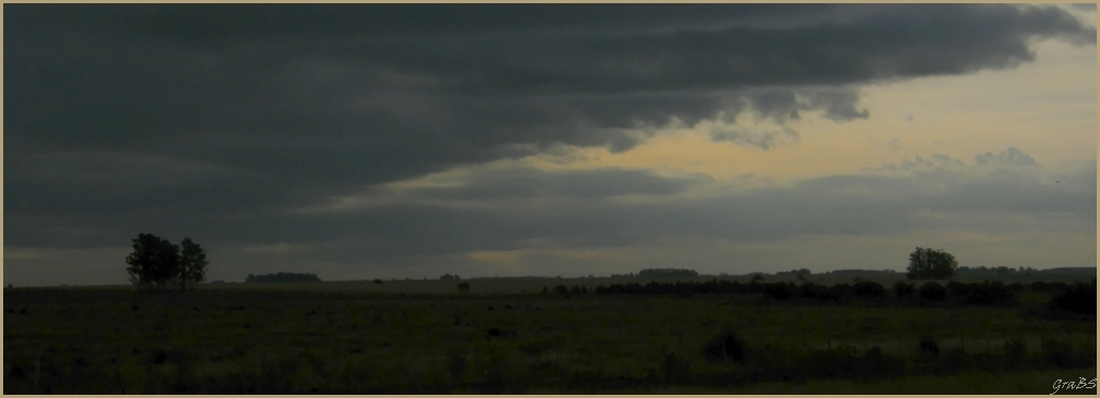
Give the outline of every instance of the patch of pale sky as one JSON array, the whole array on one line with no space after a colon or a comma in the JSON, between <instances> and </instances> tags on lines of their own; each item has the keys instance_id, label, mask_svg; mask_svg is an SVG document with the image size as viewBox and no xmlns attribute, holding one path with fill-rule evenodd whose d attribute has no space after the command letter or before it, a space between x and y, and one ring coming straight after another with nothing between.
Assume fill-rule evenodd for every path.
<instances>
[{"instance_id":1,"label":"patch of pale sky","mask_svg":"<svg viewBox=\"0 0 1100 398\"><path fill-rule=\"evenodd\" d=\"M721 181L749 174L786 181L850 172L916 155L941 154L969 161L976 153L995 152L1014 146L1037 158L1040 162L1095 159L1096 59L1094 47L1077 47L1056 41L1046 41L1036 47L1037 60L1009 70L987 71L961 76L937 77L863 87L861 105L870 111L870 119L837 123L812 113L803 113L801 119L787 124L801 134L798 141L765 150L710 140L710 130L723 123L721 117L701 122L690 128L675 126L665 129L642 145L623 153L611 153L604 149L584 148L584 161L554 164L554 168L581 168L616 167L697 172L708 174ZM775 129L775 123L743 114L737 118L735 125L762 130ZM540 167L550 167L548 163L532 159Z\"/></svg>"},{"instance_id":2,"label":"patch of pale sky","mask_svg":"<svg viewBox=\"0 0 1100 398\"><path fill-rule=\"evenodd\" d=\"M553 270L550 275L575 276L587 275L593 268L605 273L627 273L646 268L667 267L688 267L706 274L786 271L791 269L808 268L816 272L844 269L891 269L902 272L907 264L907 255L916 246L944 249L956 255L962 266L997 266L1046 268L1068 266L1090 266L1080 263L1080 259L1090 257L1088 251L1094 248L1095 235L1085 235L1060 231L1034 231L1024 228L996 234L964 229L939 228L911 230L886 236L858 235L814 235L794 237L778 241L743 243L721 239L665 239L660 242L642 246L587 249L603 255L579 256L568 250L523 250L509 251L506 256L495 256L489 252L478 252L478 258L494 260L481 262L483 270L470 270L471 275L497 275L504 269L515 275L545 275L545 270ZM1043 259L1042 265L1033 261L1037 258Z\"/></svg>"}]
</instances>

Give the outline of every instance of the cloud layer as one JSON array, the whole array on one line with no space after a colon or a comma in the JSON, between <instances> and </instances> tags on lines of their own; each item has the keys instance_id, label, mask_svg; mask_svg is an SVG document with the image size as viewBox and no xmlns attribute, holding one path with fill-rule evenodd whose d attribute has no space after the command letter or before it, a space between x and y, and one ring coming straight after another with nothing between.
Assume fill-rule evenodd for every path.
<instances>
[{"instance_id":1,"label":"cloud layer","mask_svg":"<svg viewBox=\"0 0 1100 398\"><path fill-rule=\"evenodd\" d=\"M930 202L844 194L849 191L922 192L918 177L849 176L803 182L789 188L713 198L692 195L716 182L703 175L669 176L645 170L607 169L561 172L532 169L483 171L465 177L454 186L399 190L393 184L457 168L575 148L603 147L614 153L630 150L671 124L710 127L710 139L768 151L801 139L793 124L811 114L835 124L875 117L861 105L860 87L919 78L1014 68L1035 59L1034 42L1050 39L1095 46L1095 31L1059 7L1003 5L11 5L5 8L5 245L28 248L92 248L119 245L140 231L199 236L219 247L281 247L288 253L324 243L333 259L398 262L402 256L519 248L540 244L550 247L595 247L633 245L670 237L701 237L740 240L778 239L796 234L872 234L920 224L913 211L932 202L932 211L982 207L981 201L1013 196L1005 211L1036 211L1059 207L1076 213L1091 190L1069 194L1065 185L1022 185L990 178L978 189L952 179L939 180L952 195L927 198ZM978 155L974 165L1032 167L1036 160L1013 151ZM1045 205L1028 210L1028 195L1044 195ZM925 164L924 158L892 167L905 171ZM340 213L302 212L326 207L350 209Z\"/></svg>"}]
</instances>

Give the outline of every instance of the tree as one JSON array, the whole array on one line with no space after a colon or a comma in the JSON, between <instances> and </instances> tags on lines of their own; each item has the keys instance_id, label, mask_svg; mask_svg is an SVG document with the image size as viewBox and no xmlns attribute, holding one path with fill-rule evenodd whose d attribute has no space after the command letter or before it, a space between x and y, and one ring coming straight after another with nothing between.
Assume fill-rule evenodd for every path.
<instances>
[{"instance_id":1,"label":"tree","mask_svg":"<svg viewBox=\"0 0 1100 398\"><path fill-rule=\"evenodd\" d=\"M192 287L196 284L205 280L205 273L207 262L205 253L201 246L193 242L189 238L185 238L181 243L182 250L179 261L179 281L181 289L186 289L189 285Z\"/></svg>"},{"instance_id":2,"label":"tree","mask_svg":"<svg viewBox=\"0 0 1100 398\"><path fill-rule=\"evenodd\" d=\"M134 251L125 259L128 265L127 270L130 275L130 282L142 288L155 288L160 290L174 283L179 275L179 248L168 241L151 234L142 233L132 240Z\"/></svg>"},{"instance_id":3,"label":"tree","mask_svg":"<svg viewBox=\"0 0 1100 398\"><path fill-rule=\"evenodd\" d=\"M954 256L942 250L934 250L930 248L923 248L917 247L915 251L910 254L907 277L910 279L933 279L937 280L950 279L954 274L958 267L958 263Z\"/></svg>"}]
</instances>

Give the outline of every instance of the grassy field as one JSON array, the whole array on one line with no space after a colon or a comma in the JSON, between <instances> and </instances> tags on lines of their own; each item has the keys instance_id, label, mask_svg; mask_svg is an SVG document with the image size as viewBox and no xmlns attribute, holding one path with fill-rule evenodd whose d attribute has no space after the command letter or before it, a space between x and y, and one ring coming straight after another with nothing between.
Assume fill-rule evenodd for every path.
<instances>
[{"instance_id":1,"label":"grassy field","mask_svg":"<svg viewBox=\"0 0 1100 398\"><path fill-rule=\"evenodd\" d=\"M1050 393L1055 379L1096 378L1096 319L1052 321L1026 315L1028 309L1050 299L1039 293L1020 306L935 308L777 303L756 294L675 296L556 295L539 293L545 287L616 283L608 279L471 279L473 294L457 294L454 281L337 282L289 284L215 284L190 292L141 293L124 288L7 289L4 298L4 393L104 393L216 392L473 393L499 392L758 393ZM716 360L704 351L726 331L734 331L745 352L742 361ZM938 347L935 355L917 348L921 338L932 338Z\"/></svg>"}]
</instances>

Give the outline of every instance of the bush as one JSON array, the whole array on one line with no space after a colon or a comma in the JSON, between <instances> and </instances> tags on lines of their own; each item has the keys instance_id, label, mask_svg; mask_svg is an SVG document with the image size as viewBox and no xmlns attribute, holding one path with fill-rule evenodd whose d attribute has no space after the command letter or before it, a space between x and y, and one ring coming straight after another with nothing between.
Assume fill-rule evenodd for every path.
<instances>
[{"instance_id":1,"label":"bush","mask_svg":"<svg viewBox=\"0 0 1100 398\"><path fill-rule=\"evenodd\" d=\"M841 283L832 286L829 290L832 295L836 297L836 300L844 300L854 295L852 286L846 283Z\"/></svg>"},{"instance_id":2,"label":"bush","mask_svg":"<svg viewBox=\"0 0 1100 398\"><path fill-rule=\"evenodd\" d=\"M767 297L780 301L784 301L790 298L793 294L793 286L783 283L773 283L765 286L765 293Z\"/></svg>"},{"instance_id":3,"label":"bush","mask_svg":"<svg viewBox=\"0 0 1100 398\"><path fill-rule=\"evenodd\" d=\"M471 288L468 282L462 282L458 284L457 283L457 288L460 293L465 294L470 292Z\"/></svg>"},{"instance_id":4,"label":"bush","mask_svg":"<svg viewBox=\"0 0 1100 398\"><path fill-rule=\"evenodd\" d=\"M865 282L860 282L853 285L852 290L855 296L866 298L878 298L886 296L888 290L878 283L870 281L863 281Z\"/></svg>"},{"instance_id":5,"label":"bush","mask_svg":"<svg viewBox=\"0 0 1100 398\"><path fill-rule=\"evenodd\" d=\"M926 282L919 290L920 297L927 301L942 301L946 299L947 295L947 289L935 282Z\"/></svg>"},{"instance_id":6,"label":"bush","mask_svg":"<svg viewBox=\"0 0 1100 398\"><path fill-rule=\"evenodd\" d=\"M1068 312L1079 315L1096 315L1096 289L1095 285L1083 284L1078 285L1062 293L1055 295L1048 306L1051 310Z\"/></svg>"},{"instance_id":7,"label":"bush","mask_svg":"<svg viewBox=\"0 0 1100 398\"><path fill-rule=\"evenodd\" d=\"M901 298L910 296L916 293L916 289L913 284L906 283L902 282L896 282L893 287L893 292L895 296Z\"/></svg>"},{"instance_id":8,"label":"bush","mask_svg":"<svg viewBox=\"0 0 1100 398\"><path fill-rule=\"evenodd\" d=\"M726 362L730 361L739 362L743 362L746 356L747 347L745 341L734 331L730 328L727 328L720 334L704 347L704 354L708 360Z\"/></svg>"},{"instance_id":9,"label":"bush","mask_svg":"<svg viewBox=\"0 0 1100 398\"><path fill-rule=\"evenodd\" d=\"M562 285L558 285L554 287L554 292L560 296L568 298L570 295L569 289L566 286Z\"/></svg>"},{"instance_id":10,"label":"bush","mask_svg":"<svg viewBox=\"0 0 1100 398\"><path fill-rule=\"evenodd\" d=\"M968 305L1006 306L1010 306L1018 304L1015 293L1001 282L987 282L980 284L972 284L967 287L963 302Z\"/></svg>"}]
</instances>

